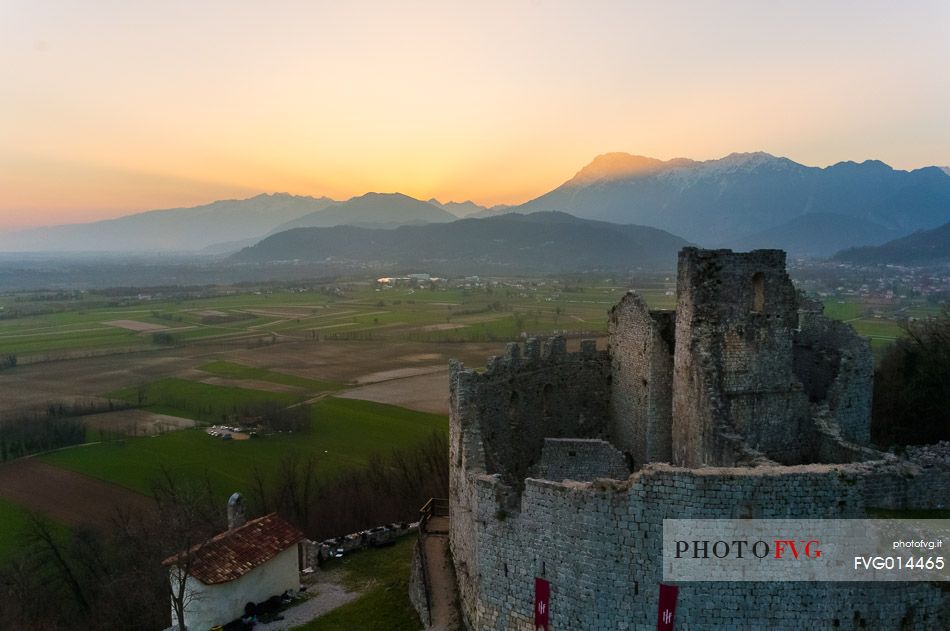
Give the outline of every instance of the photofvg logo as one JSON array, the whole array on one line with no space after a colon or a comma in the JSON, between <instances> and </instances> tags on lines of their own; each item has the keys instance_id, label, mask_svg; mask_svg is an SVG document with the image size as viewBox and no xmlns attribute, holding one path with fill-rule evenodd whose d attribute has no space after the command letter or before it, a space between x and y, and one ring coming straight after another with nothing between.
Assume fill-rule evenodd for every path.
<instances>
[{"instance_id":1,"label":"photofvg logo","mask_svg":"<svg viewBox=\"0 0 950 631\"><path fill-rule=\"evenodd\" d=\"M950 520L663 520L663 580L669 581L950 581L945 552L950 544Z\"/></svg>"},{"instance_id":2,"label":"photofvg logo","mask_svg":"<svg viewBox=\"0 0 950 631\"><path fill-rule=\"evenodd\" d=\"M759 540L753 541L737 539L731 541L721 540L675 540L676 549L675 556L679 560L690 555L695 559L708 559L712 557L719 559L724 559L733 556L737 559L753 556L759 559L764 559L772 556L776 559L781 559L789 555L794 559L799 559L801 554L806 558L812 558L816 559L821 557L820 541L816 539L805 540L783 539L775 539L771 541Z\"/></svg>"}]
</instances>

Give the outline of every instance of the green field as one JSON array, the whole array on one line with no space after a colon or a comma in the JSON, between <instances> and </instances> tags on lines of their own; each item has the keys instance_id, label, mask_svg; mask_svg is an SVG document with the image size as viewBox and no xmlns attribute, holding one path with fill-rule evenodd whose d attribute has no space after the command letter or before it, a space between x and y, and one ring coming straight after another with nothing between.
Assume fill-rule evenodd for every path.
<instances>
[{"instance_id":1,"label":"green field","mask_svg":"<svg viewBox=\"0 0 950 631\"><path fill-rule=\"evenodd\" d=\"M177 378L164 378L137 388L127 388L109 394L111 398L119 399L156 413L180 416L212 424L228 422L230 418L255 405L266 402L275 402L283 406L292 405L301 401L305 398L303 394L280 392L267 392L259 390L209 384Z\"/></svg>"},{"instance_id":2,"label":"green field","mask_svg":"<svg viewBox=\"0 0 950 631\"><path fill-rule=\"evenodd\" d=\"M558 331L600 333L605 331L607 311L627 289L622 281L577 282L537 279L500 281L492 285L467 288L414 289L407 287L378 290L373 282L353 282L337 287L338 292L274 290L259 291L221 287L213 290L217 295L144 300L132 295L120 298L89 294L75 300L52 302L40 295L0 295L0 354L15 354L25 357L63 354L78 355L93 351L143 350L214 341L245 340L249 343L282 340L358 339L450 342L510 340L522 334L545 335ZM671 282L659 281L660 286L638 287L654 308L672 308ZM163 330L142 332L114 326L116 320L167 327Z\"/></svg>"},{"instance_id":3,"label":"green field","mask_svg":"<svg viewBox=\"0 0 950 631\"><path fill-rule=\"evenodd\" d=\"M98 327L79 330L72 328L54 328L41 332L13 333L0 336L0 354L33 355L65 350L112 349L147 348L151 346L151 340L130 331L109 327Z\"/></svg>"},{"instance_id":4,"label":"green field","mask_svg":"<svg viewBox=\"0 0 950 631\"><path fill-rule=\"evenodd\" d=\"M29 522L29 515L27 511L8 501L0 499L0 563L7 560L12 554L23 547L22 537Z\"/></svg>"},{"instance_id":5,"label":"green field","mask_svg":"<svg viewBox=\"0 0 950 631\"><path fill-rule=\"evenodd\" d=\"M356 400L328 397L311 406L312 419L310 431L303 434L282 434L241 441L227 441L210 436L200 430L183 430L152 437L135 438L56 452L42 456L46 462L119 484L144 493L150 493L152 482L164 466L191 479L201 479L206 473L217 493L225 497L238 490L251 490L255 466L265 473L274 471L282 458L289 455L314 456L317 464L317 480L326 481L342 471L364 466L374 453L386 454L395 449L411 447L435 431L447 432L447 420L445 416L412 411L399 407Z\"/></svg>"},{"instance_id":6,"label":"green field","mask_svg":"<svg viewBox=\"0 0 950 631\"><path fill-rule=\"evenodd\" d=\"M894 321L879 319L862 319L849 322L854 328L857 333L870 339L872 348L876 354L879 354L898 338L905 334L899 323Z\"/></svg>"},{"instance_id":7,"label":"green field","mask_svg":"<svg viewBox=\"0 0 950 631\"><path fill-rule=\"evenodd\" d=\"M364 591L359 598L330 612L303 626L295 627L294 631L416 631L421 628L421 623L408 597L408 585L413 547L417 539L413 536L405 536L392 547L360 551L343 559L327 561L322 571L343 570L343 583L350 589Z\"/></svg>"},{"instance_id":8,"label":"green field","mask_svg":"<svg viewBox=\"0 0 950 631\"><path fill-rule=\"evenodd\" d=\"M851 320L859 318L864 311L864 307L860 304L842 300L835 299L824 302L824 312L828 317L839 320Z\"/></svg>"},{"instance_id":9,"label":"green field","mask_svg":"<svg viewBox=\"0 0 950 631\"><path fill-rule=\"evenodd\" d=\"M625 279L581 280L540 278L532 279L497 279L488 285L415 289L404 286L382 289L368 279L302 291L221 287L208 289L201 297L182 296L144 301L132 296L119 299L91 295L63 303L30 302L30 295L0 296L0 355L38 356L167 348L171 346L230 341L249 345L282 341L355 340L433 342L503 342L527 336L546 336L560 331L577 335L598 335L606 332L607 313L629 287ZM880 350L900 335L899 322L906 318L931 315L935 308L916 298L885 304L854 295L825 299L825 312L829 317L850 322ZM301 377L263 372L253 368L213 363L203 367L209 372L232 378L261 379L317 391L332 389L331 384L303 383ZM674 309L673 277L655 277L633 283L652 309ZM167 327L164 331L138 333L106 324L120 319Z\"/></svg>"},{"instance_id":10,"label":"green field","mask_svg":"<svg viewBox=\"0 0 950 631\"><path fill-rule=\"evenodd\" d=\"M317 392L335 390L341 388L340 384L307 378L226 361L213 361L198 367L199 370L222 377L241 380L257 380L302 388L310 392Z\"/></svg>"},{"instance_id":11,"label":"green field","mask_svg":"<svg viewBox=\"0 0 950 631\"><path fill-rule=\"evenodd\" d=\"M861 297L828 299L824 303L824 313L831 318L844 321L851 325L859 335L869 338L872 349L878 358L895 340L904 335L902 323L907 317L928 317L939 312L938 308L919 305L891 305L886 308L868 304Z\"/></svg>"}]
</instances>

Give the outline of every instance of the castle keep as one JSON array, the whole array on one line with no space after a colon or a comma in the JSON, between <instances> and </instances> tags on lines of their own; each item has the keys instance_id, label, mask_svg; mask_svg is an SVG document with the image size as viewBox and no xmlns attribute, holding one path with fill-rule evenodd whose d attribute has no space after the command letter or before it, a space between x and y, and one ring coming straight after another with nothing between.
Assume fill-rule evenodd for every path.
<instances>
[{"instance_id":1,"label":"castle keep","mask_svg":"<svg viewBox=\"0 0 950 631\"><path fill-rule=\"evenodd\" d=\"M796 291L785 271L785 253L773 249L742 253L685 248L679 255L676 311L652 311L631 291L610 311L608 349L583 341L578 352L568 352L564 338L507 345L504 357L492 357L483 373L451 363L450 471L451 544L465 625L471 630L533 630L533 578L542 577L551 582L551 630L655 629L664 518L864 518L870 509L898 510L944 508L950 500L950 467L945 456L901 459L868 446L873 361L868 344L847 325L825 318L819 305ZM676 629L939 628L950 620L948 595L929 583L745 583L705 582L681 584Z\"/></svg>"},{"instance_id":2,"label":"castle keep","mask_svg":"<svg viewBox=\"0 0 950 631\"><path fill-rule=\"evenodd\" d=\"M797 293L785 271L785 255L780 250L762 250L746 253L685 248L679 256L676 311L649 311L636 293L629 293L611 310L609 350L612 385L606 435L617 448L631 455L635 467L651 462L667 462L686 467L808 463L859 460L865 455L862 446L868 442L873 361L868 343L846 325L823 317L820 306Z\"/></svg>"}]
</instances>

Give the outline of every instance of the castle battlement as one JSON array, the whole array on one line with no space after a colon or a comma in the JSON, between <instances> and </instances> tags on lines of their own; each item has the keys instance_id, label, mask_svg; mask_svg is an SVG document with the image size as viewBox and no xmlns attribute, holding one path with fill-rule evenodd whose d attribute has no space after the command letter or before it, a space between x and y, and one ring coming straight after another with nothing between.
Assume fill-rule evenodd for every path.
<instances>
[{"instance_id":1,"label":"castle battlement","mask_svg":"<svg viewBox=\"0 0 950 631\"><path fill-rule=\"evenodd\" d=\"M796 291L785 271L785 252L765 249L747 253L686 248L679 255L676 311L650 310L636 292L627 293L608 313L608 348L584 340L578 352L569 352L564 338L508 344L503 355L490 358L483 372L450 363L450 539L465 625L471 630L530 630L533 577L551 581L551 629L559 631L655 628L657 584L661 579L662 521L671 518L866 518L873 509L920 510L950 507L950 444L901 459L869 446L869 426L873 362L868 344L847 325L824 317L820 305ZM948 623L950 604L944 592L928 584L721 583L681 586L677 629L798 629L804 626L851 628L937 628Z\"/></svg>"}]
</instances>

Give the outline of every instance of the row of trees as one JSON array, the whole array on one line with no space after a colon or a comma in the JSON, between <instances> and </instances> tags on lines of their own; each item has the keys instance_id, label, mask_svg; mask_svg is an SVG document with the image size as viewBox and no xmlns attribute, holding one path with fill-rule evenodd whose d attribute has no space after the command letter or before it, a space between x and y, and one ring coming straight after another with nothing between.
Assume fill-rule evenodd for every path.
<instances>
[{"instance_id":1,"label":"row of trees","mask_svg":"<svg viewBox=\"0 0 950 631\"><path fill-rule=\"evenodd\" d=\"M309 406L301 404L286 407L275 401L266 401L246 407L242 413L242 418L256 419L260 426L270 431L277 432L284 432L303 433L309 431L311 424L311 410Z\"/></svg>"},{"instance_id":2,"label":"row of trees","mask_svg":"<svg viewBox=\"0 0 950 631\"><path fill-rule=\"evenodd\" d=\"M80 417L84 415L106 412L129 407L127 403L108 400L81 400L72 402L50 402L45 408L0 416L0 462L28 455L84 442L86 434L84 423Z\"/></svg>"},{"instance_id":3,"label":"row of trees","mask_svg":"<svg viewBox=\"0 0 950 631\"><path fill-rule=\"evenodd\" d=\"M336 476L330 481L321 481L316 478L317 461L312 457L307 458L291 455L284 458L273 473L267 475L259 469L254 470L254 488L250 490L250 503L255 513L262 514L277 511L293 522L312 539L320 540L388 523L416 520L419 508L431 497L446 497L448 492L448 443L444 434L434 432L430 437L414 448L393 451L389 456L373 455L366 467Z\"/></svg>"}]
</instances>

